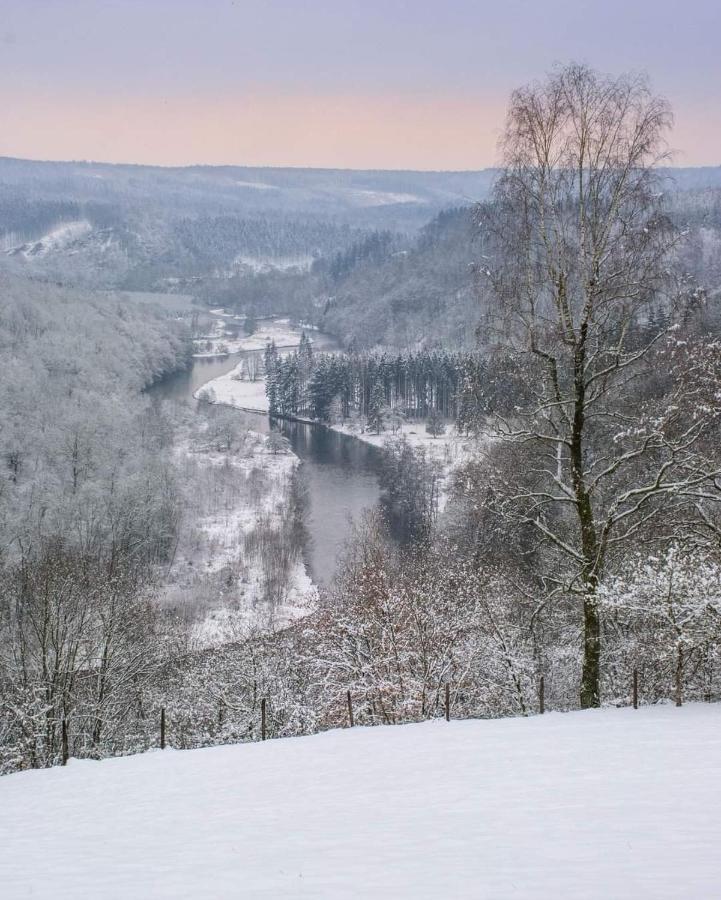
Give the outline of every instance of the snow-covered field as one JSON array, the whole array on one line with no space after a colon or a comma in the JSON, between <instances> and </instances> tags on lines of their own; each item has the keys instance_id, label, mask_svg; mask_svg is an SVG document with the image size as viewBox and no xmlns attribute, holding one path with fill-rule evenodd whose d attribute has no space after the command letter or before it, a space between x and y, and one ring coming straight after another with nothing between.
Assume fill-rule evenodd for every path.
<instances>
[{"instance_id":1,"label":"snow-covered field","mask_svg":"<svg viewBox=\"0 0 721 900\"><path fill-rule=\"evenodd\" d=\"M276 270L286 271L292 269L297 269L303 271L309 271L314 261L314 257L310 254L303 254L283 256L254 256L241 254L235 258L233 264L235 268L249 269L256 274Z\"/></svg>"},{"instance_id":2,"label":"snow-covered field","mask_svg":"<svg viewBox=\"0 0 721 900\"><path fill-rule=\"evenodd\" d=\"M232 640L241 627L283 627L307 613L317 591L300 556L290 563L283 599L270 610L263 601L265 565L261 559L249 558L243 549L244 539L255 530L269 525L279 529L290 498L292 475L300 460L292 452L272 453L264 436L249 431L248 437L254 445L241 454L189 452L188 448L179 448L193 463L202 467L229 467L235 471L239 483L256 484L257 492L247 491L234 502L226 502L195 523L195 545L188 561L181 552L173 570L186 575L171 586L167 601L177 602L198 590L198 571L203 579L222 571L231 572L228 595L209 607L206 614L193 630L194 643L200 646ZM256 412L268 412L264 378L258 373L256 380L249 380L247 360L242 360L231 371L204 384L194 395L210 402ZM285 318L265 322L253 335L232 340L232 352L264 349L270 339L289 353L299 345L302 332ZM223 319L234 318L222 309L215 309L217 333L224 331Z\"/></svg>"},{"instance_id":3,"label":"snow-covered field","mask_svg":"<svg viewBox=\"0 0 721 900\"><path fill-rule=\"evenodd\" d=\"M269 408L265 387L265 378L259 378L255 381L239 378L242 363L239 363L232 371L216 378L201 387L195 394L196 398L202 397L210 402L222 404L240 409L261 412L268 412Z\"/></svg>"},{"instance_id":4,"label":"snow-covered field","mask_svg":"<svg viewBox=\"0 0 721 900\"><path fill-rule=\"evenodd\" d=\"M206 336L195 340L196 350L193 356L200 357L237 353L248 351L264 350L269 342L274 341L278 348L295 348L300 344L301 331L290 323L288 319L280 319L262 322L252 335L241 335L234 337L226 334L223 319L236 319L241 323L244 317L235 317L225 313L221 309L210 311L218 317L214 323L212 331Z\"/></svg>"},{"instance_id":5,"label":"snow-covered field","mask_svg":"<svg viewBox=\"0 0 721 900\"><path fill-rule=\"evenodd\" d=\"M230 406L238 409L259 412L268 412L269 408L265 390L265 378L259 377L254 381L241 376L245 364L242 360L231 372L210 381L196 392L196 397L202 396L212 402ZM252 335L224 342L232 353L255 350L264 350L269 341L274 341L277 348L290 352L299 346L302 332L298 327L291 325L288 319L277 319L263 324ZM223 310L212 310L215 315L224 316Z\"/></svg>"},{"instance_id":6,"label":"snow-covered field","mask_svg":"<svg viewBox=\"0 0 721 900\"><path fill-rule=\"evenodd\" d=\"M347 195L351 198L353 202L360 206L383 206L397 204L419 203L423 202L421 198L413 194L402 192L392 192L372 190L354 189L346 191Z\"/></svg>"},{"instance_id":7,"label":"snow-covered field","mask_svg":"<svg viewBox=\"0 0 721 900\"><path fill-rule=\"evenodd\" d=\"M168 751L100 762L71 760L67 768L19 773L0 779L0 893L5 900L25 898L174 898L475 898L568 898L574 900L651 900L719 897L721 888L721 705L690 705L553 714L531 718L425 724L328 732L317 736L181 752Z\"/></svg>"},{"instance_id":8,"label":"snow-covered field","mask_svg":"<svg viewBox=\"0 0 721 900\"><path fill-rule=\"evenodd\" d=\"M260 190L268 190L275 191L279 190L278 186L262 182L257 181L235 180L234 184L239 187Z\"/></svg>"}]
</instances>

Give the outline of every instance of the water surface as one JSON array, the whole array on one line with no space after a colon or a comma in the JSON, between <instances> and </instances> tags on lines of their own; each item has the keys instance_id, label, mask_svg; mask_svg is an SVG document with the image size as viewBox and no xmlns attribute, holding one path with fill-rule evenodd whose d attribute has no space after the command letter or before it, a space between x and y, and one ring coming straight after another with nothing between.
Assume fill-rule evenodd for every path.
<instances>
[{"instance_id":1,"label":"water surface","mask_svg":"<svg viewBox=\"0 0 721 900\"><path fill-rule=\"evenodd\" d=\"M305 553L306 564L314 581L322 587L331 584L338 560L352 534L353 522L359 522L365 511L377 504L380 494L378 478L382 465L382 451L351 436L333 431L322 426L276 420L274 427L280 428L289 440L294 453L302 460L300 476L306 489L307 501L305 516L306 531L309 538ZM232 370L243 354L234 354L221 359L195 358L190 369L170 375L149 389L150 393L176 401L196 403L193 394L209 381ZM252 414L238 411L252 422L252 429L266 434L271 426L267 415L262 413ZM337 349L337 344L329 336L314 334L314 346L320 349Z\"/></svg>"}]
</instances>

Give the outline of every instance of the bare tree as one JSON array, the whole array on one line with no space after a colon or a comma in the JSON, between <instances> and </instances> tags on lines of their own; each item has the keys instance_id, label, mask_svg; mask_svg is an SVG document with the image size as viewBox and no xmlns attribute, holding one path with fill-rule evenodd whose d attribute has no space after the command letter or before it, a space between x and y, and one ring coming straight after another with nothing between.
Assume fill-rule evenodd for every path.
<instances>
[{"instance_id":1,"label":"bare tree","mask_svg":"<svg viewBox=\"0 0 721 900\"><path fill-rule=\"evenodd\" d=\"M649 312L660 306L672 310L669 258L678 239L664 214L656 167L665 157L665 135L673 120L667 101L652 94L645 77L624 75L615 79L574 64L554 71L544 82L521 88L512 95L502 146L505 166L489 210L479 214L497 254L488 272L499 298L500 328L507 345L524 360L530 400L508 417L495 416L496 434L513 445L519 463L499 486L504 513L536 535L543 562L544 603L556 595L577 598L582 608L583 658L580 696L582 707L598 706L601 646L597 586L611 551L627 546L674 499L704 483L709 474L693 451L706 426L702 416L685 423L670 401L659 412L658 397L647 400L637 390L664 352L665 332L649 326ZM658 391L666 397L671 384Z\"/></svg>"}]
</instances>

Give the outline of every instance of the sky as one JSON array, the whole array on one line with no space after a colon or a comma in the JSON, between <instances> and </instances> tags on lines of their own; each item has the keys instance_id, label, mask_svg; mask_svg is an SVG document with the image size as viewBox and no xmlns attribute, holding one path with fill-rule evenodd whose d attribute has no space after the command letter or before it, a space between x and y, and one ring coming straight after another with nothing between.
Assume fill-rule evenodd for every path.
<instances>
[{"instance_id":1,"label":"sky","mask_svg":"<svg viewBox=\"0 0 721 900\"><path fill-rule=\"evenodd\" d=\"M647 71L655 89L671 101L677 121L671 140L678 165L721 165L721 0L450 0L112 0L0 0L0 155L44 159L67 159L171 165L218 164L452 170L481 168L498 162L497 144L510 91L545 74L554 64L575 60L611 73Z\"/></svg>"}]
</instances>

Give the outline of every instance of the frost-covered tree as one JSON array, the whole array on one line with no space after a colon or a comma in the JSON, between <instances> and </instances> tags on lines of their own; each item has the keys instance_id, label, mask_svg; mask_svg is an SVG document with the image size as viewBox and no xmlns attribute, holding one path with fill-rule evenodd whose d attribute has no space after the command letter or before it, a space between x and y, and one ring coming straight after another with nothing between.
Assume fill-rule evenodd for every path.
<instances>
[{"instance_id":1,"label":"frost-covered tree","mask_svg":"<svg viewBox=\"0 0 721 900\"><path fill-rule=\"evenodd\" d=\"M546 80L513 92L503 139L504 170L496 186L490 214L481 217L494 253L488 269L500 303L496 329L524 366L527 399L507 414L495 414L496 433L517 461L494 483L502 515L534 533L544 552L536 556L547 597L565 596L580 606L583 626L580 698L583 707L600 705L601 621L596 591L610 555L630 546L639 532L675 498L710 479L717 467L693 454L706 426L700 419L682 421L671 402L659 415L656 402L638 395L637 386L665 364L658 352L664 332L643 328L651 309L661 305L672 313L671 254L677 240L664 208L656 165L665 159L665 136L672 120L669 106L638 76L607 77L577 64L555 70Z\"/></svg>"},{"instance_id":2,"label":"frost-covered tree","mask_svg":"<svg viewBox=\"0 0 721 900\"><path fill-rule=\"evenodd\" d=\"M373 385L371 389L370 397L367 416L367 425L368 429L378 434L383 430L384 424L384 414L386 406L385 401L385 392L381 383L378 379Z\"/></svg>"},{"instance_id":3,"label":"frost-covered tree","mask_svg":"<svg viewBox=\"0 0 721 900\"><path fill-rule=\"evenodd\" d=\"M605 579L599 587L600 606L610 621L609 639L612 643L612 654L625 657L626 671L635 668L642 671L650 689L660 696L673 696L677 705L681 706L687 684L699 698L710 696L714 683L721 675L721 564L707 555L672 544L661 554L637 554L626 561L621 573Z\"/></svg>"},{"instance_id":4,"label":"frost-covered tree","mask_svg":"<svg viewBox=\"0 0 721 900\"><path fill-rule=\"evenodd\" d=\"M445 433L446 427L442 417L437 410L433 409L430 414L426 422L426 432L435 438Z\"/></svg>"}]
</instances>

